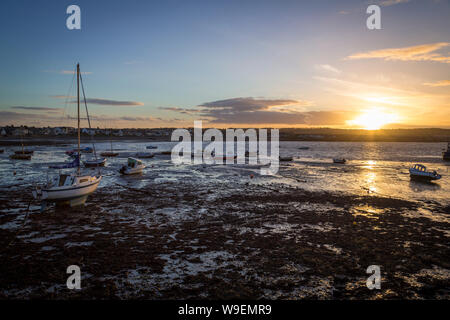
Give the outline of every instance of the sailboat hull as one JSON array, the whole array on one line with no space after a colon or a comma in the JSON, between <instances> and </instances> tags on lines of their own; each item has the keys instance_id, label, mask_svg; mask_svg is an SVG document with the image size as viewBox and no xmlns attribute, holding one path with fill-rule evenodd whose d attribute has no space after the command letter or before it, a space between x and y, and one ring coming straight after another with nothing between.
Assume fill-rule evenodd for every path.
<instances>
[{"instance_id":1,"label":"sailboat hull","mask_svg":"<svg viewBox=\"0 0 450 320\"><path fill-rule=\"evenodd\" d=\"M86 197L92 193L96 190L101 180L101 177L98 177L87 183L74 185L66 187L57 187L45 189L37 190L33 192L33 195L41 200L45 200L51 202L61 202L74 200L79 198Z\"/></svg>"}]
</instances>

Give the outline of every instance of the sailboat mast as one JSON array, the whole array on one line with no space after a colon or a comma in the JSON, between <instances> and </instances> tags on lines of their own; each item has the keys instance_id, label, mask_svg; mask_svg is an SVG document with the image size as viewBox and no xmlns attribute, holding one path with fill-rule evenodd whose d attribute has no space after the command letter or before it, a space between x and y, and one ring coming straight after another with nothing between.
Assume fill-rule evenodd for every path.
<instances>
[{"instance_id":1,"label":"sailboat mast","mask_svg":"<svg viewBox=\"0 0 450 320\"><path fill-rule=\"evenodd\" d=\"M81 158L80 153L80 91L79 87L80 75L80 68L78 63L77 66L77 104L78 124L78 166L77 171L79 176L80 172L80 162Z\"/></svg>"}]
</instances>

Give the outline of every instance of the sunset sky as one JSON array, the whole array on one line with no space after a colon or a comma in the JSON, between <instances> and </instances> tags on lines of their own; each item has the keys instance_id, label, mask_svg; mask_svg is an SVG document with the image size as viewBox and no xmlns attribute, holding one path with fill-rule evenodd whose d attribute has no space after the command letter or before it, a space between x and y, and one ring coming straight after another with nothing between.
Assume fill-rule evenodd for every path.
<instances>
[{"instance_id":1,"label":"sunset sky","mask_svg":"<svg viewBox=\"0 0 450 320\"><path fill-rule=\"evenodd\" d=\"M115 1L39 1L7 0L0 3L0 125L57 126L62 125L77 126L71 117L77 111L74 103L75 87L69 92L76 63L80 62L90 111L94 127L191 127L194 120L203 120L205 127L326 127L374 129L381 128L439 127L450 128L450 0L313 1ZM81 30L67 30L66 25L66 7L75 3L81 7ZM367 6L374 3L381 7L381 30L370 30L366 28Z\"/></svg>"}]
</instances>

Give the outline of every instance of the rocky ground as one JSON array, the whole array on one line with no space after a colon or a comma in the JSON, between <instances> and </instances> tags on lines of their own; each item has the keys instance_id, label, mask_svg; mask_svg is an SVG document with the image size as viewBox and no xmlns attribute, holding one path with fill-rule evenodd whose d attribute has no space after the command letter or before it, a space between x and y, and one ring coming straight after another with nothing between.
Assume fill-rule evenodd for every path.
<instances>
[{"instance_id":1,"label":"rocky ground","mask_svg":"<svg viewBox=\"0 0 450 320\"><path fill-rule=\"evenodd\" d=\"M171 182L152 180L138 187L116 184L99 188L83 208L51 208L41 214L35 201L27 211L31 190L12 188L0 193L0 298L5 299L40 298L49 299L179 299L193 298L224 299L240 298L262 299L450 299L450 277L449 208L432 202L428 204L433 216L423 215L420 203L371 195L354 195L307 191L302 188L275 182L258 183L258 177L246 180L214 179L194 184L188 176ZM382 274L381 290L369 290L366 286L366 268L371 265L380 265ZM77 264L81 269L81 290L66 289L66 267Z\"/></svg>"}]
</instances>

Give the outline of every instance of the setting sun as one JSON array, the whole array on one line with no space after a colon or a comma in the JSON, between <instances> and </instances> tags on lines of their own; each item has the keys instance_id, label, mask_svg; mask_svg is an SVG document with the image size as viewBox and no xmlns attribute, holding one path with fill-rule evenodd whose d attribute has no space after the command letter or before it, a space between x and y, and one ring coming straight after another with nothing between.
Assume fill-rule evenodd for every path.
<instances>
[{"instance_id":1,"label":"setting sun","mask_svg":"<svg viewBox=\"0 0 450 320\"><path fill-rule=\"evenodd\" d=\"M378 109L371 109L366 111L355 119L348 121L348 124L355 126L358 126L367 130L376 130L381 128L385 125L398 121L398 116L394 114L384 112Z\"/></svg>"}]
</instances>

